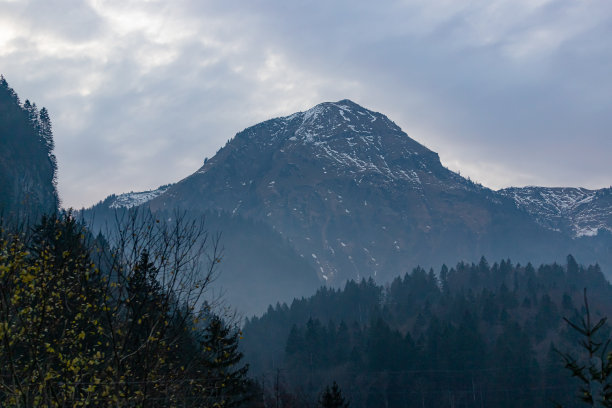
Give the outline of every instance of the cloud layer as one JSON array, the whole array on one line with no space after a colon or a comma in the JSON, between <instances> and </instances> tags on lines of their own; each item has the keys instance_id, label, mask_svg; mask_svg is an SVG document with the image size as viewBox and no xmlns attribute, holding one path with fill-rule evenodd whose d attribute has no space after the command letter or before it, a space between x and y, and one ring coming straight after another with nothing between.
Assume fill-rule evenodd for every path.
<instances>
[{"instance_id":1,"label":"cloud layer","mask_svg":"<svg viewBox=\"0 0 612 408\"><path fill-rule=\"evenodd\" d=\"M0 1L0 70L23 99L28 98L51 110L60 167L60 194L65 206L86 207L112 193L153 188L187 176L237 132L264 119L306 109L320 102L347 98L388 115L412 137L438 152L446 165L492 188L526 184L601 187L612 185L612 97L612 3L607 0L580 1L566 0L387 1L383 2L246 0L231 2L188 0L159 1L155 0L68 0Z\"/></svg>"}]
</instances>

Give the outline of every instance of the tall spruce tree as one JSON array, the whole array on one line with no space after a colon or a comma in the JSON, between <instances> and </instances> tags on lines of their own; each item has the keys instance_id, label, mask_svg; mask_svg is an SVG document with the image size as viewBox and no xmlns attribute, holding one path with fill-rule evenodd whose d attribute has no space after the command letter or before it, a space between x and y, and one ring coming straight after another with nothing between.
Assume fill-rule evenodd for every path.
<instances>
[{"instance_id":1,"label":"tall spruce tree","mask_svg":"<svg viewBox=\"0 0 612 408\"><path fill-rule=\"evenodd\" d=\"M324 408L349 408L349 403L345 399L338 384L334 381L331 387L327 386L321 395L318 402L318 406Z\"/></svg>"},{"instance_id":2,"label":"tall spruce tree","mask_svg":"<svg viewBox=\"0 0 612 408\"><path fill-rule=\"evenodd\" d=\"M211 393L211 398L223 407L232 407L240 405L250 397L249 392L251 385L247 377L248 365L241 365L243 354L237 349L241 332L225 323L221 317L211 313L209 321L201 339L201 344L204 351L204 360L203 364L207 369L206 376L209 382L209 389Z\"/></svg>"}]
</instances>

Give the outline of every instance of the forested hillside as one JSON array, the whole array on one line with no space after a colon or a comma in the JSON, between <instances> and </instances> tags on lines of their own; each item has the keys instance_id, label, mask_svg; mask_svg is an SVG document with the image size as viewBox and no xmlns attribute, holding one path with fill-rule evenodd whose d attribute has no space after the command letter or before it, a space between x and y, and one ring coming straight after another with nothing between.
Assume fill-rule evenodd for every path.
<instances>
[{"instance_id":1,"label":"forested hillside","mask_svg":"<svg viewBox=\"0 0 612 408\"><path fill-rule=\"evenodd\" d=\"M349 281L341 291L323 287L314 296L294 301L290 306L278 304L262 316L247 321L244 328L244 350L255 375L272 390L273 385L282 388L286 398L298 403L312 400L321 385L336 379L355 407L393 406L404 407L494 407L537 407L552 406L552 399L574 407L576 384L569 373L564 372L561 358L553 349L569 350L577 347L579 335L563 321L562 316L575 320L584 313L582 288L587 288L594 318L612 314L612 288L597 265L580 267L572 256L568 256L566 265L517 265L506 259L490 266L484 258L477 264L460 263L450 269L444 267L437 273L419 268L383 287L371 280Z\"/></svg>"},{"instance_id":2,"label":"forested hillside","mask_svg":"<svg viewBox=\"0 0 612 408\"><path fill-rule=\"evenodd\" d=\"M48 112L45 108L40 109L28 100L22 103L17 94L8 84L4 77L0 76L0 217L13 219L18 218L22 220L26 218L34 219L41 214L56 211L60 205L56 188L57 166L53 152L54 146L51 123Z\"/></svg>"}]
</instances>

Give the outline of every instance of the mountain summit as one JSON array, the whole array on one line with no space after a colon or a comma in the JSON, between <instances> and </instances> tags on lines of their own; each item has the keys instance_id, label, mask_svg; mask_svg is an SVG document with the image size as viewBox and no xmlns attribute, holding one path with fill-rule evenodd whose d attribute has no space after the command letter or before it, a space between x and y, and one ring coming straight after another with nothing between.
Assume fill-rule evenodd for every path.
<instances>
[{"instance_id":1,"label":"mountain summit","mask_svg":"<svg viewBox=\"0 0 612 408\"><path fill-rule=\"evenodd\" d=\"M297 252L314 266L321 280L336 285L349 278L373 276L386 280L417 264L426 265L452 264L461 259L477 261L482 255L492 258L509 258L536 262L563 259L568 252L580 254L571 238L542 224L507 194L501 194L467 180L443 166L438 155L412 139L384 114L371 111L349 100L320 104L304 112L269 120L246 129L235 136L194 174L168 188L148 203L153 211L175 208L226 211L234 215L264 222L284 237Z\"/></svg>"},{"instance_id":2,"label":"mountain summit","mask_svg":"<svg viewBox=\"0 0 612 408\"><path fill-rule=\"evenodd\" d=\"M338 286L346 280L372 276L381 281L387 281L417 265L439 267L442 263L453 264L460 260L477 262L483 255L490 259L510 258L515 261L539 263L564 260L569 252L583 262L599 262L604 268L612 263L612 240L608 194L593 192L591 200L570 189L554 191L556 202L574 201L576 211L557 211L548 207L550 192L535 188L493 191L462 177L444 167L437 154L411 138L383 114L371 111L349 100L320 104L307 111L265 121L240 132L192 175L174 184L152 191L111 196L97 207L106 209L145 206L154 212L167 213L178 208L194 214L208 214L208 220L217 221L229 246L226 280L230 300L236 304L245 298L257 303L258 310L268 303L310 293L317 282ZM580 225L591 228L588 234L579 234L568 225L579 219Z\"/></svg>"},{"instance_id":3,"label":"mountain summit","mask_svg":"<svg viewBox=\"0 0 612 408\"><path fill-rule=\"evenodd\" d=\"M382 273L395 275L415 246L422 246L414 233L435 234L441 210L428 205L429 196L440 191L450 191L461 196L471 191L481 192L486 203L487 190L466 181L441 165L438 155L412 139L384 115L364 108L348 100L332 103L322 103L307 111L267 121L241 131L196 173L173 186L149 203L153 210L168 209L174 207L222 210L268 223L315 265L321 279L334 282ZM470 229L479 229L479 224L466 219Z\"/></svg>"},{"instance_id":4,"label":"mountain summit","mask_svg":"<svg viewBox=\"0 0 612 408\"><path fill-rule=\"evenodd\" d=\"M240 132L226 149L222 149L216 160L209 161L198 173L205 172L219 161L226 159L223 153L236 156L259 154L275 154L274 159L292 158L289 160L306 159L316 159L324 171L333 170L332 175L348 175L380 181L407 180L413 183L419 183L414 173L406 173L406 168L418 168L423 169L429 166L440 167L438 155L410 138L394 123L382 114L368 110L349 100L343 100L335 103L322 103L307 111L280 118L269 120Z\"/></svg>"}]
</instances>

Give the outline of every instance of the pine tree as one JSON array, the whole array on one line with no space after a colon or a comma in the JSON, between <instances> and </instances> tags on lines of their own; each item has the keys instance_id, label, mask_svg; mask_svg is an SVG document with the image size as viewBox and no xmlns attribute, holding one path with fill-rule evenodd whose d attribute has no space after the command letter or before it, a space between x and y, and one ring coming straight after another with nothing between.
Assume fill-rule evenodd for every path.
<instances>
[{"instance_id":1,"label":"pine tree","mask_svg":"<svg viewBox=\"0 0 612 408\"><path fill-rule=\"evenodd\" d=\"M318 406L325 408L349 408L349 403L345 399L337 383L334 381L331 387L327 386L321 395L318 402Z\"/></svg>"},{"instance_id":2,"label":"pine tree","mask_svg":"<svg viewBox=\"0 0 612 408\"><path fill-rule=\"evenodd\" d=\"M130 301L130 307L135 315L139 316L143 314L143 309L149 304L155 303L156 298L160 296L161 290L161 286L156 278L157 272L154 264L150 260L150 256L148 251L144 250L139 261L135 266L133 273L129 278L127 290Z\"/></svg>"},{"instance_id":3,"label":"pine tree","mask_svg":"<svg viewBox=\"0 0 612 408\"><path fill-rule=\"evenodd\" d=\"M293 357L304 350L304 340L303 336L295 323L291 329L288 336L285 349L285 352L288 357Z\"/></svg>"},{"instance_id":4,"label":"pine tree","mask_svg":"<svg viewBox=\"0 0 612 408\"><path fill-rule=\"evenodd\" d=\"M584 292L584 304L585 316L580 318L580 322L575 323L566 318L563 318L569 326L581 335L580 344L582 355L577 358L571 353L559 352L564 362L565 366L579 382L579 398L586 406L601 407L612 407L612 353L608 350L612 339L601 338L600 333L608 318L601 318L595 324L592 320L587 297L587 291L585 287ZM557 404L558 408L563 405Z\"/></svg>"},{"instance_id":5,"label":"pine tree","mask_svg":"<svg viewBox=\"0 0 612 408\"><path fill-rule=\"evenodd\" d=\"M36 128L39 132L39 136L42 142L46 147L47 151L47 155L51 165L53 174L52 181L55 190L57 191L57 178L58 166L56 157L53 152L55 147L53 136L51 120L47 109L43 107L38 114L37 124ZM56 197L56 207L59 207L59 197Z\"/></svg>"},{"instance_id":6,"label":"pine tree","mask_svg":"<svg viewBox=\"0 0 612 408\"><path fill-rule=\"evenodd\" d=\"M52 135L52 126L49 114L47 109L44 106L40 111L39 115L40 127L41 135L50 152L54 149L54 143Z\"/></svg>"},{"instance_id":7,"label":"pine tree","mask_svg":"<svg viewBox=\"0 0 612 408\"><path fill-rule=\"evenodd\" d=\"M144 250L139 261L135 266L131 275L128 279L127 290L127 320L124 325L126 355L131 357L125 359L125 369L130 371L140 379L147 378L160 355L164 355L163 344L156 340L162 336L162 332L168 324L167 312L162 289L156 277L158 271L150 260L148 251Z\"/></svg>"},{"instance_id":8,"label":"pine tree","mask_svg":"<svg viewBox=\"0 0 612 408\"><path fill-rule=\"evenodd\" d=\"M213 400L223 407L231 407L239 405L249 398L248 392L251 387L250 383L246 376L248 365L239 366L243 355L238 349L238 344L241 333L227 325L219 316L212 314L210 321L203 334L201 344L204 351L202 364L207 370L207 377L210 382L207 387Z\"/></svg>"}]
</instances>

